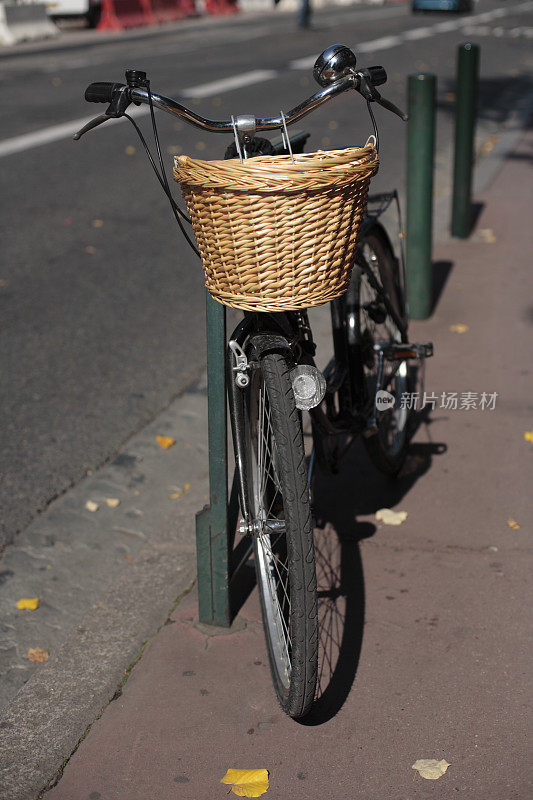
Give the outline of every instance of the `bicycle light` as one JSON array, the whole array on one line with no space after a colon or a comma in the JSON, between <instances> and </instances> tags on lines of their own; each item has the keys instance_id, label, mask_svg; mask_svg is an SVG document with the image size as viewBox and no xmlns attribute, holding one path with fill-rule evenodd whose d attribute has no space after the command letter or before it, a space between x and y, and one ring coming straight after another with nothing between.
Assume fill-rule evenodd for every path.
<instances>
[{"instance_id":1,"label":"bicycle light","mask_svg":"<svg viewBox=\"0 0 533 800\"><path fill-rule=\"evenodd\" d=\"M326 391L326 382L324 376L316 367L302 364L295 367L291 372L291 381L297 408L301 410L309 410L318 405L322 400Z\"/></svg>"},{"instance_id":2,"label":"bicycle light","mask_svg":"<svg viewBox=\"0 0 533 800\"><path fill-rule=\"evenodd\" d=\"M346 46L341 44L337 44L329 47L317 58L313 70L313 77L321 87L325 87L350 74L355 70L356 64L356 57L352 50Z\"/></svg>"}]
</instances>

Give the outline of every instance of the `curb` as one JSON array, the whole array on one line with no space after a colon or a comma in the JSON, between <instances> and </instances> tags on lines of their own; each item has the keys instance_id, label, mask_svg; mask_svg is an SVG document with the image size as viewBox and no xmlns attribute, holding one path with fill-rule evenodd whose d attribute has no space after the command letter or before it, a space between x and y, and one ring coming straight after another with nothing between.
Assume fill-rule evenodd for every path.
<instances>
[{"instance_id":1,"label":"curb","mask_svg":"<svg viewBox=\"0 0 533 800\"><path fill-rule=\"evenodd\" d=\"M141 432L131 438L118 456L51 504L7 551L2 566L14 573L1 587L6 629L23 626L18 636L26 641L42 642L53 654L45 664L31 664L19 652L14 659L15 672L25 669L31 676L4 708L0 725L0 797L4 800L30 800L50 786L93 722L115 696L126 667L134 661L145 643L157 632L184 593L190 589L196 575L195 513L204 505L208 487L205 451L207 399L201 380ZM16 612L15 598L21 595L17 564L24 580L29 574L35 594L44 600L36 612ZM121 498L120 515L103 507L95 514L84 510L86 499L107 497L111 488ZM176 500L169 500L170 484L190 479L191 488ZM174 435L177 445L164 452L155 441L155 434ZM135 507L128 503L128 493L135 496ZM9 642L1 647L9 655Z\"/></svg>"}]
</instances>

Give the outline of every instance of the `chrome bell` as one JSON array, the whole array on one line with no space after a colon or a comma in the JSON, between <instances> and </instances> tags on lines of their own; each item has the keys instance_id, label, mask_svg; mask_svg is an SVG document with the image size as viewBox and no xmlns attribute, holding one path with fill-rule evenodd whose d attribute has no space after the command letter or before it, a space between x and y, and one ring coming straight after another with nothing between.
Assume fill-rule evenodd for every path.
<instances>
[{"instance_id":1,"label":"chrome bell","mask_svg":"<svg viewBox=\"0 0 533 800\"><path fill-rule=\"evenodd\" d=\"M356 66L356 57L352 50L346 46L341 44L337 44L329 47L317 58L313 70L313 77L321 87L325 87L344 77L354 71Z\"/></svg>"}]
</instances>

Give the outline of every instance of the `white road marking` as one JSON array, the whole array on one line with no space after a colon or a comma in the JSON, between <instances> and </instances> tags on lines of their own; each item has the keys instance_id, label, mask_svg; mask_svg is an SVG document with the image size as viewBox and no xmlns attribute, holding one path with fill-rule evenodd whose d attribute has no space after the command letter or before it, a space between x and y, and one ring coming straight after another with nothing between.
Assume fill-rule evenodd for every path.
<instances>
[{"instance_id":1,"label":"white road marking","mask_svg":"<svg viewBox=\"0 0 533 800\"><path fill-rule=\"evenodd\" d=\"M506 8L499 8L486 12L443 21L430 26L426 26L418 28L412 28L394 35L383 37L370 41L357 43L353 48L355 53L375 52L397 46L405 42L431 37L439 33L450 32L464 27L474 22L485 22L515 13L523 13L533 9L533 0L528 0L527 2ZM309 69L315 64L316 55L296 59L289 64L292 69Z\"/></svg>"},{"instance_id":2,"label":"white road marking","mask_svg":"<svg viewBox=\"0 0 533 800\"><path fill-rule=\"evenodd\" d=\"M38 146L69 138L91 120L92 115L53 126L30 133L11 138L0 142L0 157L11 155ZM257 70L251 72L188 88L181 92L181 96L187 98L200 98L212 96L219 93L269 80L280 74L273 70ZM149 114L148 105L127 110L132 117L141 117ZM106 126L116 121L110 120ZM102 113L104 110L104 104L102 104Z\"/></svg>"},{"instance_id":3,"label":"white road marking","mask_svg":"<svg viewBox=\"0 0 533 800\"><path fill-rule=\"evenodd\" d=\"M418 40L465 27L474 23L486 22L507 15L526 12L533 9L533 0L505 8L499 8L479 14L437 23L435 25L407 30L398 34L379 38L374 40L357 44L354 49L357 53L374 52L395 47L406 41ZM83 118L52 126L30 133L0 141L0 157L6 156L27 150L42 145L69 138L89 121L92 117ZM279 70L256 70L250 72L195 86L182 91L181 96L185 98L203 98L227 91L267 81L279 76ZM289 68L296 70L309 69L315 64L316 55L290 61ZM132 116L140 117L149 113L148 107L131 109Z\"/></svg>"},{"instance_id":4,"label":"white road marking","mask_svg":"<svg viewBox=\"0 0 533 800\"><path fill-rule=\"evenodd\" d=\"M0 157L6 156L29 149L34 147L70 137L78 130L88 123L92 117L82 118L46 128L41 130L8 139L0 142Z\"/></svg>"},{"instance_id":5,"label":"white road marking","mask_svg":"<svg viewBox=\"0 0 533 800\"><path fill-rule=\"evenodd\" d=\"M186 89L181 92L182 97L197 97L199 98L208 97L218 93L270 80L278 76L280 72L273 70L256 70L251 72L230 77Z\"/></svg>"},{"instance_id":6,"label":"white road marking","mask_svg":"<svg viewBox=\"0 0 533 800\"><path fill-rule=\"evenodd\" d=\"M363 53L371 51L377 51L386 49L390 49L400 44L403 40L403 35L401 32L400 34L387 36L368 42L358 44L355 49L355 53Z\"/></svg>"},{"instance_id":7,"label":"white road marking","mask_svg":"<svg viewBox=\"0 0 533 800\"><path fill-rule=\"evenodd\" d=\"M408 40L406 41L421 39L428 37L428 35L432 35L430 28L426 27L419 28L414 28L409 31L406 31L403 35L404 40Z\"/></svg>"},{"instance_id":8,"label":"white road marking","mask_svg":"<svg viewBox=\"0 0 533 800\"><path fill-rule=\"evenodd\" d=\"M0 157L6 156L38 146L65 139L72 138L74 134L88 123L97 114L90 116L81 118L53 126L37 131L8 139L0 142ZM138 118L144 116L150 112L148 106L144 106L127 110L130 116ZM113 124L120 120L110 120L104 124L108 125Z\"/></svg>"}]
</instances>

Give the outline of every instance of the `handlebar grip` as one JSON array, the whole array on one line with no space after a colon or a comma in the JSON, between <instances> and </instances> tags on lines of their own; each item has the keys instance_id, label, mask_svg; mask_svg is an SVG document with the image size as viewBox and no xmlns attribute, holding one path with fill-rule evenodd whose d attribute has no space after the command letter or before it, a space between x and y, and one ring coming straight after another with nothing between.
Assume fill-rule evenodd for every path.
<instances>
[{"instance_id":1,"label":"handlebar grip","mask_svg":"<svg viewBox=\"0 0 533 800\"><path fill-rule=\"evenodd\" d=\"M379 86L385 84L387 81L387 74L385 68L381 66L373 66L367 68L370 75L370 80L373 86Z\"/></svg>"},{"instance_id":2,"label":"handlebar grip","mask_svg":"<svg viewBox=\"0 0 533 800\"><path fill-rule=\"evenodd\" d=\"M117 87L122 87L124 84L112 82L95 82L88 86L85 92L85 99L87 102L102 103L111 103L113 92Z\"/></svg>"}]
</instances>

